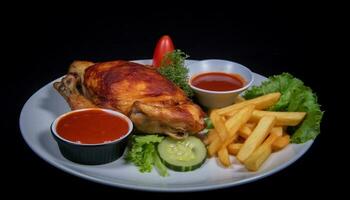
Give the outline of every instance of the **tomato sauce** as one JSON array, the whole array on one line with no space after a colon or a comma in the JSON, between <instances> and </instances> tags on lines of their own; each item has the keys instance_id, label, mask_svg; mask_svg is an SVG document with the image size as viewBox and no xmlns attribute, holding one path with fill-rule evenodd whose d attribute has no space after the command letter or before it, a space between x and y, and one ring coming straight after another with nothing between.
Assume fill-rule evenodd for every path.
<instances>
[{"instance_id":1,"label":"tomato sauce","mask_svg":"<svg viewBox=\"0 0 350 200\"><path fill-rule=\"evenodd\" d=\"M123 136L128 133L129 129L128 122L124 119L118 116L99 110L87 110L85 111L75 112L71 114L67 115L60 119L57 125L56 130L58 134L63 138L70 141L79 143L84 144L96 144L108 142L115 140Z\"/></svg>"},{"instance_id":2,"label":"tomato sauce","mask_svg":"<svg viewBox=\"0 0 350 200\"><path fill-rule=\"evenodd\" d=\"M191 80L192 85L198 88L207 90L216 91L226 91L235 90L243 87L245 82L243 78L240 75L221 72L210 72L208 73L203 73L196 76Z\"/></svg>"}]
</instances>

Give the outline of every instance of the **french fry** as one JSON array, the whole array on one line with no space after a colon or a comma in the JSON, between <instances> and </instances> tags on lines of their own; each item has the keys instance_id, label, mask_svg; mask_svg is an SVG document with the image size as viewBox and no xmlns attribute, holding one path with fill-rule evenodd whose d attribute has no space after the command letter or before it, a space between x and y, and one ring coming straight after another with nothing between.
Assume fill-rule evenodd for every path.
<instances>
[{"instance_id":1,"label":"french fry","mask_svg":"<svg viewBox=\"0 0 350 200\"><path fill-rule=\"evenodd\" d=\"M232 143L242 143L243 144L244 143L246 139L245 139L241 137L237 137Z\"/></svg>"},{"instance_id":2,"label":"french fry","mask_svg":"<svg viewBox=\"0 0 350 200\"><path fill-rule=\"evenodd\" d=\"M265 109L275 104L279 99L281 95L280 93L276 92L277 93L272 93L265 95L252 99L240 102L217 110L218 114L220 115L224 115L234 110L241 109L246 106L251 104L254 105L255 105L256 109Z\"/></svg>"},{"instance_id":3,"label":"french fry","mask_svg":"<svg viewBox=\"0 0 350 200\"><path fill-rule=\"evenodd\" d=\"M238 152L243 145L242 143L234 143L229 145L228 145L227 149L229 154L233 155L237 155Z\"/></svg>"},{"instance_id":4,"label":"french fry","mask_svg":"<svg viewBox=\"0 0 350 200\"><path fill-rule=\"evenodd\" d=\"M224 116L229 118L235 115L240 109L235 109L237 110L232 110L225 114L224 115Z\"/></svg>"},{"instance_id":5,"label":"french fry","mask_svg":"<svg viewBox=\"0 0 350 200\"><path fill-rule=\"evenodd\" d=\"M228 119L225 123L225 125L228 131L230 131L232 128L237 126L238 122L240 122L242 117L245 116L247 116L244 118L250 118L252 113L254 110L255 106L253 105L248 105L239 110L237 110L236 115L233 116L229 118ZM242 124L238 127L238 129L245 124L247 123L245 122L244 123L240 123Z\"/></svg>"},{"instance_id":6,"label":"french fry","mask_svg":"<svg viewBox=\"0 0 350 200\"><path fill-rule=\"evenodd\" d=\"M232 116L223 116L221 117L224 122L226 123L226 121Z\"/></svg>"},{"instance_id":7,"label":"french fry","mask_svg":"<svg viewBox=\"0 0 350 200\"><path fill-rule=\"evenodd\" d=\"M225 125L228 131L228 135L224 142L223 143L221 148L225 148L230 144L236 139L238 135L237 133L240 128L244 124L248 121L255 106L253 105L248 105L242 109L235 115L226 121Z\"/></svg>"},{"instance_id":8,"label":"french fry","mask_svg":"<svg viewBox=\"0 0 350 200\"><path fill-rule=\"evenodd\" d=\"M267 136L274 125L275 121L275 117L273 116L264 116L259 122L256 127L251 134L244 143L237 155L237 159L242 162L244 162L256 149L264 140Z\"/></svg>"},{"instance_id":9,"label":"french fry","mask_svg":"<svg viewBox=\"0 0 350 200\"><path fill-rule=\"evenodd\" d=\"M220 161L225 167L229 167L231 164L229 157L229 156L228 152L226 148L222 148L224 149L220 149L218 152L218 156Z\"/></svg>"},{"instance_id":10,"label":"french fry","mask_svg":"<svg viewBox=\"0 0 350 200\"><path fill-rule=\"evenodd\" d=\"M286 147L290 142L290 137L288 134L281 137L278 137L272 144L272 151L278 151Z\"/></svg>"},{"instance_id":11,"label":"french fry","mask_svg":"<svg viewBox=\"0 0 350 200\"><path fill-rule=\"evenodd\" d=\"M248 127L252 130L256 127L256 123L250 122L249 122L244 125Z\"/></svg>"},{"instance_id":12,"label":"french fry","mask_svg":"<svg viewBox=\"0 0 350 200\"><path fill-rule=\"evenodd\" d=\"M221 140L225 140L225 139L227 136L227 132L224 121L222 120L220 115L218 115L216 110L213 110L210 114L210 118L213 124L221 139Z\"/></svg>"},{"instance_id":13,"label":"french fry","mask_svg":"<svg viewBox=\"0 0 350 200\"><path fill-rule=\"evenodd\" d=\"M208 155L211 157L215 155L220 148L222 144L222 141L220 137L216 137L209 145L207 148L208 150Z\"/></svg>"},{"instance_id":14,"label":"french fry","mask_svg":"<svg viewBox=\"0 0 350 200\"><path fill-rule=\"evenodd\" d=\"M250 129L247 125L243 125L239 130L238 133L239 131L239 136L240 136L245 139L247 139L250 135L252 132L251 127Z\"/></svg>"},{"instance_id":15,"label":"french fry","mask_svg":"<svg viewBox=\"0 0 350 200\"><path fill-rule=\"evenodd\" d=\"M264 162L270 155L272 153L272 149L271 146L276 140L279 136L278 136L275 134L270 134L268 138L264 141L262 145L257 148L244 162L244 164L248 170L253 171L257 171Z\"/></svg>"},{"instance_id":16,"label":"french fry","mask_svg":"<svg viewBox=\"0 0 350 200\"><path fill-rule=\"evenodd\" d=\"M235 100L235 103L239 103L245 101L245 100L242 96L238 95Z\"/></svg>"},{"instance_id":17,"label":"french fry","mask_svg":"<svg viewBox=\"0 0 350 200\"><path fill-rule=\"evenodd\" d=\"M255 122L259 121L263 116L275 116L276 118L276 125L279 126L295 126L299 124L304 118L306 114L305 112L276 112L266 111L254 110L254 111L250 120L250 121Z\"/></svg>"},{"instance_id":18,"label":"french fry","mask_svg":"<svg viewBox=\"0 0 350 200\"><path fill-rule=\"evenodd\" d=\"M225 116L220 116L221 121L224 123L225 123L227 119L226 118Z\"/></svg>"},{"instance_id":19,"label":"french fry","mask_svg":"<svg viewBox=\"0 0 350 200\"><path fill-rule=\"evenodd\" d=\"M208 145L209 144L217 137L218 137L218 134L216 130L214 129L210 129L207 135L207 137L205 137L204 141L203 139L204 144Z\"/></svg>"},{"instance_id":20,"label":"french fry","mask_svg":"<svg viewBox=\"0 0 350 200\"><path fill-rule=\"evenodd\" d=\"M280 126L275 126L277 127L273 127L270 132L271 134L275 134L276 136L281 137L283 134L283 128Z\"/></svg>"}]
</instances>

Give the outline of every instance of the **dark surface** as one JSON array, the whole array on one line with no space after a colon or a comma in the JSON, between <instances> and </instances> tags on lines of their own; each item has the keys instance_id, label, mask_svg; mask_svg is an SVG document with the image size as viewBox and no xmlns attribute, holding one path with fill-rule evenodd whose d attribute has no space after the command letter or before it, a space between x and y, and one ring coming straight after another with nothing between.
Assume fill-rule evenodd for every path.
<instances>
[{"instance_id":1,"label":"dark surface","mask_svg":"<svg viewBox=\"0 0 350 200\"><path fill-rule=\"evenodd\" d=\"M229 194L233 200L236 195L250 195L267 193L275 190L291 197L305 193L324 192L328 191L326 182L333 176L329 168L332 161L326 145L332 131L336 107L341 105L332 104L334 99L329 96L329 92L324 89L326 85L325 78L329 77L325 72L322 50L324 43L320 24L324 22L321 16L308 8L297 10L289 9L285 6L266 10L258 6L254 8L249 7L244 11L238 6L228 7L213 7L214 11L207 10L194 12L190 8L171 11L158 11L154 12L124 9L73 6L57 7L53 5L50 9L39 9L29 11L24 7L16 12L21 16L7 22L12 31L8 40L12 44L10 50L16 57L8 68L11 82L4 85L4 90L7 96L4 101L5 109L9 117L5 124L12 138L3 147L14 149L10 154L6 154L7 187L11 188L15 187L35 195L42 189L52 194L59 188L78 196L85 194L89 196L102 194L111 195L116 197L120 194L143 195L142 192L121 189L90 182L68 174L53 167L34 154L22 139L18 125L20 110L28 98L39 89L51 81L65 74L68 64L76 59L96 61L106 61L116 59L140 59L151 58L156 41L162 34L170 34L176 47L183 50L194 59L216 58L236 61L248 67L254 72L267 76L287 71L300 78L317 93L322 109L326 111L322 125L322 132L308 152L294 164L276 174L255 182L240 186L211 192L218 195ZM157 197L170 197L167 193L146 193ZM190 197L190 194L172 194L171 197Z\"/></svg>"}]
</instances>

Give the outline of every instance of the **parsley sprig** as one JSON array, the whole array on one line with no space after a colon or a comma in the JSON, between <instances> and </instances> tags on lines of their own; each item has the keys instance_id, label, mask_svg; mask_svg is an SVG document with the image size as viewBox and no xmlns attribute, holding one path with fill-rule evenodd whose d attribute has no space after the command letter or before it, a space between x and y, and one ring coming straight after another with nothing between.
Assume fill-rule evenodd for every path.
<instances>
[{"instance_id":1,"label":"parsley sprig","mask_svg":"<svg viewBox=\"0 0 350 200\"><path fill-rule=\"evenodd\" d=\"M175 84L183 90L189 98L193 97L194 94L192 89L191 88L188 83L188 68L185 67L185 59L189 57L189 56L180 50L178 49L177 49L165 55L158 70L158 72L164 76Z\"/></svg>"}]
</instances>

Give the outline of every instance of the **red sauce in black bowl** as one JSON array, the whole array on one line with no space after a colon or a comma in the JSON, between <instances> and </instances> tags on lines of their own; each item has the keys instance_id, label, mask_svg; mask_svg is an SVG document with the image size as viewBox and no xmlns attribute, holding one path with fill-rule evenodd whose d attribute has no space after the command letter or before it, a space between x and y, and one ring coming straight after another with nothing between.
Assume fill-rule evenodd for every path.
<instances>
[{"instance_id":1,"label":"red sauce in black bowl","mask_svg":"<svg viewBox=\"0 0 350 200\"><path fill-rule=\"evenodd\" d=\"M121 117L112 114L101 110L95 109L97 110L89 110L77 112L74 112L63 117L58 121L56 129L57 134L63 138L72 142L84 144L97 144L109 142L116 140L122 137L128 133L130 128L127 121Z\"/></svg>"}]
</instances>

